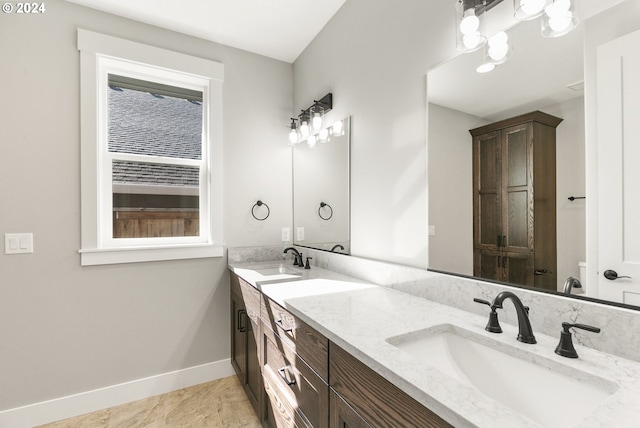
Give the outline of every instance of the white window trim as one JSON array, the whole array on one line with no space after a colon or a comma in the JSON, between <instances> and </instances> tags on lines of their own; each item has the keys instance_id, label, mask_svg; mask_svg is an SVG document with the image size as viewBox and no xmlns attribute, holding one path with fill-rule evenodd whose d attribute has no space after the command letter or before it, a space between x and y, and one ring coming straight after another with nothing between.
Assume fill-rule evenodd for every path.
<instances>
[{"instance_id":1,"label":"white window trim","mask_svg":"<svg viewBox=\"0 0 640 428\"><path fill-rule=\"evenodd\" d=\"M224 66L220 63L84 30L78 28L78 46L81 64L81 217L82 229L81 266L209 257L219 257L223 256L222 217L222 86L224 76ZM105 238L103 231L112 229L103 227L105 204L111 205L110 198L105 198L99 177L102 168L112 162L103 153L105 137L103 106L107 104L104 99L106 92L105 70L125 62L129 63L134 71L140 64L142 69L153 69L155 74L170 79L174 72L191 75L196 87L205 89L203 96L203 119L210 138L209 151L203 150L203 161L208 163L210 177L200 177L210 185L202 186L209 196L208 210L210 222L201 228L201 236L193 238L178 237L165 240L156 238L131 240L115 240ZM110 187L107 194L112 195Z\"/></svg>"}]
</instances>

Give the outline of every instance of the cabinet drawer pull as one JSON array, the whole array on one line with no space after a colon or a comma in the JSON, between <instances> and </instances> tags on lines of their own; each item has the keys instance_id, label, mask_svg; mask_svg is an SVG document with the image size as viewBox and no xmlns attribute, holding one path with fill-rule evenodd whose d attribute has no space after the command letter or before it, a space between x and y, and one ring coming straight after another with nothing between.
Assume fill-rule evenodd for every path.
<instances>
[{"instance_id":1,"label":"cabinet drawer pull","mask_svg":"<svg viewBox=\"0 0 640 428\"><path fill-rule=\"evenodd\" d=\"M290 380L287 377L287 373L288 371L286 366L278 370L278 372L280 376L288 386L291 386L296 384L296 382L295 378Z\"/></svg>"},{"instance_id":2,"label":"cabinet drawer pull","mask_svg":"<svg viewBox=\"0 0 640 428\"><path fill-rule=\"evenodd\" d=\"M290 327L286 327L282 319L279 319L275 321L276 325L281 329L286 332L291 332L294 330Z\"/></svg>"},{"instance_id":3,"label":"cabinet drawer pull","mask_svg":"<svg viewBox=\"0 0 640 428\"><path fill-rule=\"evenodd\" d=\"M246 322L246 315L245 317L246 311L243 309L241 309L237 311L237 329L241 332L245 332L247 331Z\"/></svg>"}]
</instances>

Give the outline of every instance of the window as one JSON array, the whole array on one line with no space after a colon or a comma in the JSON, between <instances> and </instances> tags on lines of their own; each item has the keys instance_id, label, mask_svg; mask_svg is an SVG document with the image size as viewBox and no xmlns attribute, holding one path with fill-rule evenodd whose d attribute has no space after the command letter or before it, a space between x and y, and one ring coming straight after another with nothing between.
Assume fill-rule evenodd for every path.
<instances>
[{"instance_id":1,"label":"window","mask_svg":"<svg viewBox=\"0 0 640 428\"><path fill-rule=\"evenodd\" d=\"M223 74L223 64L78 29L78 47L81 52L81 105L82 235L81 264L88 265L222 256L221 192L221 94Z\"/></svg>"}]
</instances>

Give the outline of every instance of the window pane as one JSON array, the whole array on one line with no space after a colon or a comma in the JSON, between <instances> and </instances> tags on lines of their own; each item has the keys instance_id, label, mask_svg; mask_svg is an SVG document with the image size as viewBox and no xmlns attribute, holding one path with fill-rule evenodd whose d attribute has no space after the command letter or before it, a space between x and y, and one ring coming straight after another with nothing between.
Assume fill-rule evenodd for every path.
<instances>
[{"instance_id":1,"label":"window pane","mask_svg":"<svg viewBox=\"0 0 640 428\"><path fill-rule=\"evenodd\" d=\"M115 160L112 162L113 172L112 178L113 188L113 238L131 238L199 236L199 167L121 161Z\"/></svg>"},{"instance_id":2,"label":"window pane","mask_svg":"<svg viewBox=\"0 0 640 428\"><path fill-rule=\"evenodd\" d=\"M108 86L108 150L112 152L191 159L202 159L202 121L203 111L201 101L180 97L148 92L115 86Z\"/></svg>"}]
</instances>

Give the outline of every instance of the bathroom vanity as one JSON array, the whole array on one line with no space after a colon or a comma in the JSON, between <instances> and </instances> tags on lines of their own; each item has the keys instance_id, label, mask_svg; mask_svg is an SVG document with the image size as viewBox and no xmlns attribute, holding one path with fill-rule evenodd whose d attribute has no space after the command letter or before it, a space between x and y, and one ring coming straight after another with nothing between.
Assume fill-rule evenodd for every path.
<instances>
[{"instance_id":1,"label":"bathroom vanity","mask_svg":"<svg viewBox=\"0 0 640 428\"><path fill-rule=\"evenodd\" d=\"M264 425L272 427L345 427L392 426L449 427L449 424L361 362L265 294L258 291L256 287L232 272L230 276L232 327L231 336L232 364L256 413Z\"/></svg>"},{"instance_id":2,"label":"bathroom vanity","mask_svg":"<svg viewBox=\"0 0 640 428\"><path fill-rule=\"evenodd\" d=\"M486 283L489 289L478 286L474 295L466 294L470 310L465 310L427 298L424 292L438 283L445 283L450 295L456 293L457 286L448 276L426 271L314 251L313 260L323 265L306 270L291 266L291 261L235 261L242 258L229 256L233 300L241 296L257 340L255 354L249 355L260 367L262 385L257 394L258 414L265 425L274 427L431 426L481 427L485 426L524 427L601 427L633 425L640 416L636 403L640 400L640 363L585 346L593 333L574 333L579 359L568 359L553 353L560 337L561 321L549 332L535 315L543 312L543 299L531 300L527 290L515 291L531 309L536 345L516 341L519 329L513 322L513 307L505 304L499 315L503 334L485 332L489 310L473 301L474 296L489 300L499 293L499 285ZM603 333L592 342L612 333L602 325ZM232 323L234 330L250 323ZM571 412L567 412L567 397L571 397ZM562 321L563 312L552 309ZM251 385L250 394L257 395ZM370 276L378 278L375 285Z\"/></svg>"}]
</instances>

